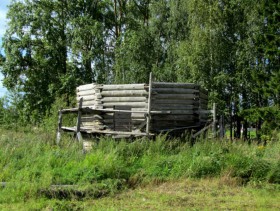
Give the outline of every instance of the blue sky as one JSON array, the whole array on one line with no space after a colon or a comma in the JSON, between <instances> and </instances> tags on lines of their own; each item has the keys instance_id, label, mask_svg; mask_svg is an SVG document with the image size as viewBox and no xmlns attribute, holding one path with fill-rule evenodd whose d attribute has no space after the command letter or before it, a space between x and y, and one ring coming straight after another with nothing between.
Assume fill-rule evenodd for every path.
<instances>
[{"instance_id":1,"label":"blue sky","mask_svg":"<svg viewBox=\"0 0 280 211\"><path fill-rule=\"evenodd\" d=\"M8 8L7 10L7 5L11 2L8 0L0 0L0 46L2 46L2 38L5 32L6 26L7 24L6 15ZM2 86L3 75L1 73L0 75L0 97L1 97L5 94L7 90ZM1 47L1 52L3 52L3 50Z\"/></svg>"}]
</instances>

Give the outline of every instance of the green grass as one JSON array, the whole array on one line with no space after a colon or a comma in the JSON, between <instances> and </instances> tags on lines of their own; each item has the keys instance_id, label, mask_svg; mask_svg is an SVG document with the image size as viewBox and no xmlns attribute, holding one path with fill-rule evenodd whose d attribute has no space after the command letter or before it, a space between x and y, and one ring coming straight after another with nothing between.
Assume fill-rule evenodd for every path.
<instances>
[{"instance_id":1,"label":"green grass","mask_svg":"<svg viewBox=\"0 0 280 211\"><path fill-rule=\"evenodd\" d=\"M25 210L56 208L56 210L71 209L88 209L92 206L115 208L114 204L122 206L123 201L130 200L133 207L125 206L127 210L137 208L142 199L136 195L143 189L147 195L151 197L150 208L156 209L157 198L162 199L159 206L176 206L181 210L180 200L184 200L184 195L175 195L153 191L164 184L168 186L184 184L192 184L201 185L208 190L203 183L209 183L220 199L225 201L224 206L231 209L229 196L225 195L224 199L220 192L219 183L229 192L232 186L237 190L242 189L239 196L238 190L234 196L237 201L242 199L244 193L251 201L248 206L255 203L253 197L261 198L262 192L273 197L264 197L255 208L265 208L266 200L271 202L271 209L274 205L274 198L279 196L280 172L280 144L279 137L265 146L241 142L231 142L218 140L214 141L199 141L192 147L188 141L176 139L170 140L163 136L158 136L155 141L140 139L132 142L124 141L116 141L109 138L102 138L94 144L92 151L86 154L82 153L82 145L65 135L60 146L55 145L55 135L38 129L27 132L12 132L0 129L0 182L7 182L6 188L0 187L0 209L15 210L24 203L28 205ZM193 194L192 190L190 196L195 209L206 209L199 197L205 197L203 192L197 194L195 189ZM224 208L215 206L214 195L209 188L209 204L213 203L214 209ZM75 185L61 189L50 185ZM135 201L129 199L130 194L136 194ZM248 209L241 204L239 209ZM238 202L234 208L238 207ZM131 190L136 188L135 192Z\"/></svg>"}]
</instances>

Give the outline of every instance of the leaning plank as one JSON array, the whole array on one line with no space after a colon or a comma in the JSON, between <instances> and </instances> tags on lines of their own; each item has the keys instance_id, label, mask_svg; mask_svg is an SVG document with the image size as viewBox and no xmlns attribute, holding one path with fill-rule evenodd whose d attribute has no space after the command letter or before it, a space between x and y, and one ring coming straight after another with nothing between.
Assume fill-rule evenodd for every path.
<instances>
[{"instance_id":1,"label":"leaning plank","mask_svg":"<svg viewBox=\"0 0 280 211\"><path fill-rule=\"evenodd\" d=\"M120 85L103 85L102 89L104 90L102 91L118 90L143 90L145 86L145 84L122 84Z\"/></svg>"},{"instance_id":2,"label":"leaning plank","mask_svg":"<svg viewBox=\"0 0 280 211\"><path fill-rule=\"evenodd\" d=\"M105 97L100 100L103 102L146 102L147 100L147 98L145 97Z\"/></svg>"},{"instance_id":3,"label":"leaning plank","mask_svg":"<svg viewBox=\"0 0 280 211\"><path fill-rule=\"evenodd\" d=\"M120 97L137 96L147 96L148 94L149 93L145 90L122 90L118 91L102 91L101 95L104 97L110 96L113 97Z\"/></svg>"}]
</instances>

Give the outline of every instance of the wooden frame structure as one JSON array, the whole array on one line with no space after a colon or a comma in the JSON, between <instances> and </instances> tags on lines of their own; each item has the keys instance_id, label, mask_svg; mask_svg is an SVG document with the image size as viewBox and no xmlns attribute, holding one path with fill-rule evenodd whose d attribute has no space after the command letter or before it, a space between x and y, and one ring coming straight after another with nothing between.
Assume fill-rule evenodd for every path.
<instances>
[{"instance_id":1,"label":"wooden frame structure","mask_svg":"<svg viewBox=\"0 0 280 211\"><path fill-rule=\"evenodd\" d=\"M116 136L149 136L163 132L193 128L203 128L206 124L209 112L207 109L208 101L208 93L198 85L191 83L174 83L152 82L152 74L150 74L149 84L126 84L112 85L90 84L84 85L77 87L77 108L63 109L59 111L57 138L57 142L60 142L61 131L75 132L79 141L82 141L82 133L97 134L104 134ZM62 125L63 114L72 113L77 113L77 124L73 127L66 127Z\"/></svg>"}]
</instances>

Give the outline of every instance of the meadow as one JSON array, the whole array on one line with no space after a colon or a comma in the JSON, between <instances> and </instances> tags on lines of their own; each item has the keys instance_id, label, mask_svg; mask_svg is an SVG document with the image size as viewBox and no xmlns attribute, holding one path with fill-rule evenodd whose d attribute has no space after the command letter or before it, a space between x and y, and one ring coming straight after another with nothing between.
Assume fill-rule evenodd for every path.
<instances>
[{"instance_id":1,"label":"meadow","mask_svg":"<svg viewBox=\"0 0 280 211\"><path fill-rule=\"evenodd\" d=\"M249 143L238 140L231 142L227 140L198 140L193 146L187 137L169 139L166 135L157 136L155 140L139 139L131 141L125 140L114 140L108 137L100 138L94 142L93 149L87 153L83 153L81 144L72 137L64 135L62 141L59 146L55 144L55 134L47 133L40 129L13 132L5 129L0 129L0 210L125 210L137 210L141 209L164 210L177 209L204 210L221 209L258 210L280 209L280 135L275 133L274 138L265 145L253 142Z\"/></svg>"}]
</instances>

